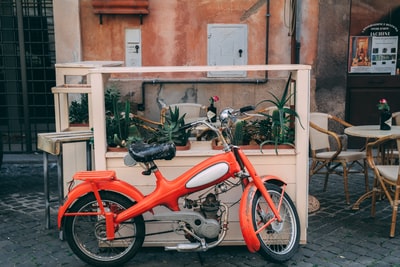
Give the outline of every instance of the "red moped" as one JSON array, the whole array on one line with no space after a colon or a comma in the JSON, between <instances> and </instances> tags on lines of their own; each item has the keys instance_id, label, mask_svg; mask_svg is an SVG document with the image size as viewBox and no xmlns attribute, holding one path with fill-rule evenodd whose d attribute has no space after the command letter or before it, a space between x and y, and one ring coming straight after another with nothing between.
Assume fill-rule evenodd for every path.
<instances>
[{"instance_id":1,"label":"red moped","mask_svg":"<svg viewBox=\"0 0 400 267\"><path fill-rule=\"evenodd\" d=\"M207 120L191 122L183 127L188 128L203 124L215 132L223 143L223 152L208 158L172 180L166 180L154 160L172 160L175 155L175 147L173 143L159 144L132 144L125 159L127 165L139 163L145 168L143 175L155 174L156 186L152 193L145 195L132 185L118 179L113 170L77 172L72 179L81 181L68 194L58 213L58 225L73 252L83 261L96 266L119 266L130 260L141 248L146 235L145 225L152 222L144 220L143 214L149 211L152 215L151 221L164 221L171 222L172 231L185 236L187 241L171 246L166 246L166 250L189 251L204 251L217 246L223 241L228 230L228 205L219 200L219 196L238 186L242 186L243 194L238 196L240 225L243 237L249 251L259 253L269 261L278 262L285 262L294 255L299 246L300 224L295 205L285 191L287 186L284 180L273 175L259 176L252 164L240 148L227 143L222 132ZM220 116L221 123L234 120L236 116L254 108L245 107L239 110L225 109ZM168 212L154 213L153 208L159 206L168 207ZM185 203L180 206L178 202L183 199ZM161 234L165 232L151 234Z\"/></svg>"}]
</instances>

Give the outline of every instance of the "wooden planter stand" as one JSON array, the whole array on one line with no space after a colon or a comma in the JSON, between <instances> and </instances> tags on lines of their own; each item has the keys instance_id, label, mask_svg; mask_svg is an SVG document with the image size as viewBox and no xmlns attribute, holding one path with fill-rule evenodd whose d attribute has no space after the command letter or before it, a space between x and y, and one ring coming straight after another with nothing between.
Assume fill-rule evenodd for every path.
<instances>
[{"instance_id":1,"label":"wooden planter stand","mask_svg":"<svg viewBox=\"0 0 400 267\"><path fill-rule=\"evenodd\" d=\"M285 149L279 150L279 155L277 156L274 149L268 149L262 154L258 149L244 150L256 168L259 174L274 174L285 178L288 185L288 193L292 196L296 196L295 153L294 149ZM211 150L211 141L192 141L190 150L178 151L175 158L171 160L156 161L157 165L167 178L171 179L186 171L191 167L212 155L222 153L224 153L220 150ZM123 165L123 158L126 153L119 153L107 152L106 159L107 169L115 170L120 178L134 185L145 194L151 193L155 187L155 180L154 176L144 176L140 173L144 170L138 165L131 167L127 167ZM239 224L238 217L239 200L242 194L241 187L237 187L224 195L219 199L230 207L231 205L229 216L229 229L223 245L244 245ZM184 237L171 233L167 234L146 237L145 242L145 246L161 246L167 240L173 243L184 240ZM166 230L169 230L170 223L165 224L161 223L147 224L145 230L149 233ZM156 208L156 211L160 211L165 208ZM148 215L145 219L152 218Z\"/></svg>"},{"instance_id":2,"label":"wooden planter stand","mask_svg":"<svg viewBox=\"0 0 400 267\"><path fill-rule=\"evenodd\" d=\"M258 149L245 151L260 175L268 174L280 176L288 182L288 192L295 203L299 214L301 226L301 243L305 244L307 239L308 205L308 133L310 70L310 66L300 65L248 65L244 66L217 66L147 67L135 68L127 67L99 68L90 70L90 75L92 87L97 89L92 91L93 112L98 115L93 117L95 157L95 170L113 169L117 172L118 177L135 185L146 195L154 189L155 178L141 175L142 170L141 166L129 167L124 166L122 158L127 152L107 152L105 124L104 95L104 86L112 74L128 74L171 73L221 71L292 71L292 78L296 80L296 101L295 106L303 127L296 120L295 149L282 149L277 156L274 149L265 149L262 154ZM200 161L205 159L211 155L222 152L216 150L212 150L210 142L200 141L191 143L191 150L177 151L177 156L171 161L157 161L158 166L167 178L172 179ZM229 230L224 244L243 244L237 213L239 204L235 204L242 191L237 187L238 192L229 192L221 201L233 206L230 210L230 217ZM145 245L156 246L167 243L175 243L180 237L174 234L169 235L149 236L145 241ZM163 231L164 224L157 223L153 226L146 227L149 233L155 229Z\"/></svg>"}]
</instances>

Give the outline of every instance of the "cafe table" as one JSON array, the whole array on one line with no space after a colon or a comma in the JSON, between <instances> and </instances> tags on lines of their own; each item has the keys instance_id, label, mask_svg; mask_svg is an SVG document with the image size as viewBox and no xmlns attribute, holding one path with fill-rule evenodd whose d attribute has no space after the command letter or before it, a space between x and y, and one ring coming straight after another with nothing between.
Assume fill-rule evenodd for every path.
<instances>
[{"instance_id":1,"label":"cafe table","mask_svg":"<svg viewBox=\"0 0 400 267\"><path fill-rule=\"evenodd\" d=\"M372 138L379 138L387 136L394 134L400 134L400 126L391 126L391 130L379 130L380 126L378 125L363 125L359 126L353 126L345 128L344 132L348 135L355 136L355 137Z\"/></svg>"},{"instance_id":2,"label":"cafe table","mask_svg":"<svg viewBox=\"0 0 400 267\"><path fill-rule=\"evenodd\" d=\"M366 140L371 139L376 139L396 134L400 134L400 126L391 126L391 130L380 130L380 126L378 125L363 125L359 126L352 126L344 129L345 134L356 137L359 137L366 138ZM360 197L355 203L352 208L354 210L358 210L359 208L360 203L366 199L372 196L373 191L373 187L372 190L367 192ZM376 180L375 179L374 182L374 186L376 182ZM385 153L381 153L382 156Z\"/></svg>"}]
</instances>

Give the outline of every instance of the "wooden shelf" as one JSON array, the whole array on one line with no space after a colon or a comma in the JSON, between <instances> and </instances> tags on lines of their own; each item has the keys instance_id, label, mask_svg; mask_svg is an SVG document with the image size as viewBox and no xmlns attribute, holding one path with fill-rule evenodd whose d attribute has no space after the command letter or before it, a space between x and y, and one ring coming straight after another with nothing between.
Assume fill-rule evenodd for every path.
<instances>
[{"instance_id":1,"label":"wooden shelf","mask_svg":"<svg viewBox=\"0 0 400 267\"><path fill-rule=\"evenodd\" d=\"M95 14L149 14L148 6L149 6L148 0L92 0L93 10Z\"/></svg>"}]
</instances>

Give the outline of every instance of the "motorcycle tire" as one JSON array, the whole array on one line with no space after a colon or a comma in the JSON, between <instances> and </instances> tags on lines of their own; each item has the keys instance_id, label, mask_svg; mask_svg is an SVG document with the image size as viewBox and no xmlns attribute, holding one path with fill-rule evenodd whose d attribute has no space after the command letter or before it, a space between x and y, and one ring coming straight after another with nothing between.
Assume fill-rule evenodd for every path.
<instances>
[{"instance_id":1,"label":"motorcycle tire","mask_svg":"<svg viewBox=\"0 0 400 267\"><path fill-rule=\"evenodd\" d=\"M106 237L106 229L104 216L94 215L88 216L65 216L64 231L65 237L71 249L80 259L89 264L95 266L121 266L135 256L135 255L142 246L145 235L145 226L143 216L138 216L120 224L115 229L115 239L110 241ZM135 204L131 200L122 195L113 192L101 191L100 195L105 209L117 213L127 209ZM89 193L76 201L67 212L99 212L98 204L93 193Z\"/></svg>"},{"instance_id":2,"label":"motorcycle tire","mask_svg":"<svg viewBox=\"0 0 400 267\"><path fill-rule=\"evenodd\" d=\"M281 263L291 259L298 249L300 236L300 226L298 214L295 206L289 195L285 192L282 199L282 190L279 186L269 183L265 185L275 205L279 210L282 220L282 222L274 221L263 230L258 233L257 236L261 245L258 253L270 262ZM254 230L257 231L272 219L273 219L274 215L266 201L260 192L258 190L252 202L252 218ZM282 202L280 208L279 206L280 200Z\"/></svg>"}]
</instances>

